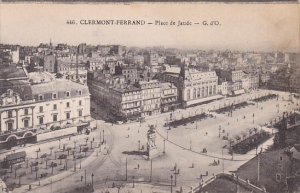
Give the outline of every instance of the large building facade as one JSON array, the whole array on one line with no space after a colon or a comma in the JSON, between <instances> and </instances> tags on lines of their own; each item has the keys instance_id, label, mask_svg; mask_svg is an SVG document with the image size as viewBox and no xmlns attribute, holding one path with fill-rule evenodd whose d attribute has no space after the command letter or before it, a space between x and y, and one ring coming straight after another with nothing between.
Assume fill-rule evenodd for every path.
<instances>
[{"instance_id":1,"label":"large building facade","mask_svg":"<svg viewBox=\"0 0 300 193\"><path fill-rule=\"evenodd\" d=\"M132 85L127 85L124 76L113 76L110 74L104 74L98 70L94 72L88 72L88 86L92 95L94 101L103 105L105 105L110 113L119 119L122 120L134 119L140 117L141 113L141 92L139 88Z\"/></svg>"},{"instance_id":2,"label":"large building facade","mask_svg":"<svg viewBox=\"0 0 300 193\"><path fill-rule=\"evenodd\" d=\"M90 94L87 86L72 82L64 79L58 80L48 73L35 73L34 76L28 75L28 80L6 80L6 86L1 87L0 104L0 148L3 148L27 142L40 133L51 132L53 128L60 129L71 127L75 127L79 125L88 125L91 120L90 113Z\"/></svg>"},{"instance_id":3,"label":"large building facade","mask_svg":"<svg viewBox=\"0 0 300 193\"><path fill-rule=\"evenodd\" d=\"M186 107L213 100L220 98L220 94L219 96L217 92L218 82L218 76L217 76L215 71L207 71L203 72L193 69L189 69L185 68L183 73L182 71L181 73L183 77L183 78L181 90L182 90L181 94L182 102L183 106Z\"/></svg>"},{"instance_id":4,"label":"large building facade","mask_svg":"<svg viewBox=\"0 0 300 193\"><path fill-rule=\"evenodd\" d=\"M160 113L161 95L161 86L159 81L155 80L152 80L148 81L140 81L139 83L139 87L141 90L141 106L142 116L147 116L156 114Z\"/></svg>"}]
</instances>

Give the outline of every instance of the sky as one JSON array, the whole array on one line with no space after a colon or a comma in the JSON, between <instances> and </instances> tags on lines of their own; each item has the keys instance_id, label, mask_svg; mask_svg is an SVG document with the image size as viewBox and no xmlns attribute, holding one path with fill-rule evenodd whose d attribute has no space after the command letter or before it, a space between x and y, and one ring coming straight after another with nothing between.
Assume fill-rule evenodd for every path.
<instances>
[{"instance_id":1,"label":"sky","mask_svg":"<svg viewBox=\"0 0 300 193\"><path fill-rule=\"evenodd\" d=\"M129 46L147 47L148 46L160 46L177 48L216 49L226 49L258 51L294 51L299 52L300 38L300 7L296 4L226 4L214 3L210 4L198 3L134 3L124 4L120 3L116 4L111 3L93 4L61 4L43 3L37 4L27 3L23 4L17 3L8 4L2 3L0 6L0 42L9 44L32 45L37 46L40 42L48 43L51 39L54 44L59 43L66 43L74 45L81 43L85 43L94 45L103 44L119 44ZM157 20L168 22L174 21L176 25L174 26L145 25L141 26L123 26L117 25L108 26L100 25L81 25L79 20L143 20L147 23L153 23ZM177 26L178 20L199 23L198 25L184 26ZM217 21L221 24L217 26L203 26L202 21ZM78 25L69 25L65 23L69 20L75 20Z\"/></svg>"}]
</instances>

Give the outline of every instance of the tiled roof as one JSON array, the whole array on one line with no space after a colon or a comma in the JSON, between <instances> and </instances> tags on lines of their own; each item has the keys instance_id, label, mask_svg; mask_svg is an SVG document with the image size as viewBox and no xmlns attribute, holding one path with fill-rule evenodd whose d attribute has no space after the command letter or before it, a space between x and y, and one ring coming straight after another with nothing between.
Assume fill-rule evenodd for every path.
<instances>
[{"instance_id":1,"label":"tiled roof","mask_svg":"<svg viewBox=\"0 0 300 193\"><path fill-rule=\"evenodd\" d=\"M27 76L23 68L17 68L16 65L10 65L8 66L1 66L0 75L0 80L16 79L20 78L18 79L26 79L27 77Z\"/></svg>"},{"instance_id":2,"label":"tiled roof","mask_svg":"<svg viewBox=\"0 0 300 193\"><path fill-rule=\"evenodd\" d=\"M79 95L78 91L81 90L82 92L82 96L90 95L89 91L87 86L64 79L56 79L56 80L46 83L44 83L32 85L32 92L36 100L38 100L38 95L43 94L45 99L43 100L51 100L52 98L52 93L56 93L58 94L57 98L61 99L62 98L67 98L66 93L68 90L70 93L70 97L79 96Z\"/></svg>"},{"instance_id":3,"label":"tiled roof","mask_svg":"<svg viewBox=\"0 0 300 193\"><path fill-rule=\"evenodd\" d=\"M12 89L13 91L14 92L19 94L21 99L24 101L25 100L32 100L33 98L31 87L29 83L27 81L23 80L17 80L5 81L7 80L1 81L0 79L0 95L1 95L7 91L8 89Z\"/></svg>"}]
</instances>

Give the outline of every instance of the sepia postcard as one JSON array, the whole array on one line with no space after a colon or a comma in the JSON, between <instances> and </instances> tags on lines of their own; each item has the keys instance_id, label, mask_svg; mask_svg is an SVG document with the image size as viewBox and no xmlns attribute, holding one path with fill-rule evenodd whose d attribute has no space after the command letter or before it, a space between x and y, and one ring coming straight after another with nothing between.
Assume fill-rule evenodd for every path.
<instances>
[{"instance_id":1,"label":"sepia postcard","mask_svg":"<svg viewBox=\"0 0 300 193\"><path fill-rule=\"evenodd\" d=\"M300 193L300 8L298 2L278 3L220 3L172 2L149 3L145 2L121 3L57 3L50 2L27 3L13 2L0 2L0 193L178 193Z\"/></svg>"}]
</instances>

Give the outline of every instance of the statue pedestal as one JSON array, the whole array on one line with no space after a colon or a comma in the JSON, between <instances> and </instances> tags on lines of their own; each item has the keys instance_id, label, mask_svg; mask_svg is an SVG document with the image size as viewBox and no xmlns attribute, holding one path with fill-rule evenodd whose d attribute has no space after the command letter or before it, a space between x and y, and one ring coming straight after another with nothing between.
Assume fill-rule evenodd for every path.
<instances>
[{"instance_id":1,"label":"statue pedestal","mask_svg":"<svg viewBox=\"0 0 300 193\"><path fill-rule=\"evenodd\" d=\"M159 152L157 147L156 144L156 134L154 128L154 127L155 126L151 125L147 133L147 137L148 141L147 146L148 155L148 159L152 159L159 156Z\"/></svg>"},{"instance_id":2,"label":"statue pedestal","mask_svg":"<svg viewBox=\"0 0 300 193\"><path fill-rule=\"evenodd\" d=\"M148 159L152 159L157 157L161 154L160 153L157 148L153 148L149 150L148 153Z\"/></svg>"}]
</instances>

